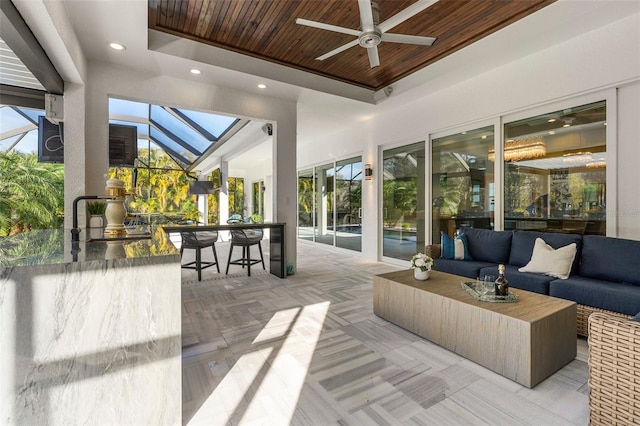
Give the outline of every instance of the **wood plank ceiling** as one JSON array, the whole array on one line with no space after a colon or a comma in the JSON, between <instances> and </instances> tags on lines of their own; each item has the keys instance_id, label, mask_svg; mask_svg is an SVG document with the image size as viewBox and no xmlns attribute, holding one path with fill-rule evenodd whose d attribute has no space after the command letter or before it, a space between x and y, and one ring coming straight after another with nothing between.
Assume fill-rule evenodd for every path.
<instances>
[{"instance_id":1,"label":"wood plank ceiling","mask_svg":"<svg viewBox=\"0 0 640 426\"><path fill-rule=\"evenodd\" d=\"M378 46L381 66L370 68L366 49L357 45L322 62L315 58L355 39L353 36L295 24L296 17L357 30L361 26L357 0L149 0L149 28L313 73L368 89L379 90L501 29L554 2L556 0L440 0L415 16L391 29L391 33L436 37L437 41L431 46L421 46L384 42ZM381 23L416 2L414 0L377 0Z\"/></svg>"}]
</instances>

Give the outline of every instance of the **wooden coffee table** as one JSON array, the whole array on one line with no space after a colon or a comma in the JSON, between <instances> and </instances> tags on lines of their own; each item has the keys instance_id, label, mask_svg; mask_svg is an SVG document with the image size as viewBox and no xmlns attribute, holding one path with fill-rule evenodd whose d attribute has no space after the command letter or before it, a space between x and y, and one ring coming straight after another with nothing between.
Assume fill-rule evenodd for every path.
<instances>
[{"instance_id":1,"label":"wooden coffee table","mask_svg":"<svg viewBox=\"0 0 640 426\"><path fill-rule=\"evenodd\" d=\"M574 359L577 351L576 303L565 300L517 289L511 289L520 299L515 303L494 303L478 301L462 288L461 283L471 279L431 270L429 279L423 282L413 279L413 270L374 275L373 299L374 311L376 315L512 380L530 388L535 386Z\"/></svg>"}]
</instances>

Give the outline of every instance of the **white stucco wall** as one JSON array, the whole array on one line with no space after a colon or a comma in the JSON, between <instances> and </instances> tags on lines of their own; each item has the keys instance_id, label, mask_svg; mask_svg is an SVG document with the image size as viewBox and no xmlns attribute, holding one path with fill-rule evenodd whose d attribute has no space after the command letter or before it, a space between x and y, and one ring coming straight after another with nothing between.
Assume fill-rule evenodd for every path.
<instances>
[{"instance_id":1,"label":"white stucco wall","mask_svg":"<svg viewBox=\"0 0 640 426\"><path fill-rule=\"evenodd\" d=\"M378 156L378 148L427 140L430 134L451 130L471 129L494 122L501 117L518 114L537 114L536 110L548 108L551 112L556 105L576 103L591 97L603 99L619 87L617 140L608 140L608 145L617 144L620 163L616 188L607 188L617 194L618 209L636 213L640 204L640 193L632 182L640 181L640 169L631 162L638 157L638 140L640 140L638 86L640 79L640 14L635 14L550 48L425 96L413 102L396 105L392 111L377 115L367 122L357 124L329 137L304 144L298 150L298 169L304 168L360 151L365 161L374 160L374 191L365 184L363 195L364 214L363 227L363 255L374 259L378 257L379 212L377 212L380 162ZM618 228L609 234L640 240L640 222L630 213L619 217Z\"/></svg>"}]
</instances>

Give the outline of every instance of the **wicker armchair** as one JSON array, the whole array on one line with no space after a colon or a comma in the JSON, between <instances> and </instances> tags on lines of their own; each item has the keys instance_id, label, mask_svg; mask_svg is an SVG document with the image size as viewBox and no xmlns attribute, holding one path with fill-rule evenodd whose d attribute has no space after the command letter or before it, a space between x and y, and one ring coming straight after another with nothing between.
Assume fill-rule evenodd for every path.
<instances>
[{"instance_id":1,"label":"wicker armchair","mask_svg":"<svg viewBox=\"0 0 640 426\"><path fill-rule=\"evenodd\" d=\"M589 327L589 393L590 425L635 425L640 424L640 322L632 321L602 313L595 313L590 316L588 321Z\"/></svg>"}]
</instances>

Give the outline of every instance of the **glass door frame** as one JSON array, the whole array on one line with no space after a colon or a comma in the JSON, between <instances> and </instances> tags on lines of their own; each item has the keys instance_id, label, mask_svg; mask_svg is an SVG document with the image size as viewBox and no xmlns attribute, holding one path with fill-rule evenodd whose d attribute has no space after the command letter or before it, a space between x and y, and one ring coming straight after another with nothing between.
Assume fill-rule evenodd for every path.
<instances>
[{"instance_id":1,"label":"glass door frame","mask_svg":"<svg viewBox=\"0 0 640 426\"><path fill-rule=\"evenodd\" d=\"M377 164L375 168L379 170L377 182L378 216L378 259L383 262L400 266L407 266L410 261L391 257L384 255L384 222L385 218L384 195L384 152L390 150L420 143L423 143L423 148L425 151L425 163L424 167L425 171L425 182L424 195L425 205L423 206L424 216L424 236L426 241L429 234L429 226L427 226L427 216L430 222L430 207L430 201L431 192L428 177L431 173L430 148L430 141L428 135L422 138L418 137L413 139L390 145L378 146L378 157Z\"/></svg>"},{"instance_id":2,"label":"glass door frame","mask_svg":"<svg viewBox=\"0 0 640 426\"><path fill-rule=\"evenodd\" d=\"M336 181L335 174L338 164L347 160L353 160L358 159L364 170L364 157L363 153L358 153L334 159L331 161L324 161L308 166L299 168L296 173L296 178L298 181L301 172L307 171L311 170L313 185L313 204L312 227L313 231L311 240L304 239L318 244L316 228L318 224L318 207L317 196L318 186L316 183L318 176L318 170L324 166L332 166L326 170L333 170L333 180L332 197L331 201L333 206L332 219L334 228L332 232L332 244L327 246L344 250L354 251L337 245L336 230L336 226L338 213L336 207ZM295 228L299 228L299 219L296 224ZM299 233L298 229L296 231L296 238L298 238ZM358 252L362 253L362 246ZM359 209L364 209L363 204ZM299 212L299 205L297 209Z\"/></svg>"}]
</instances>

